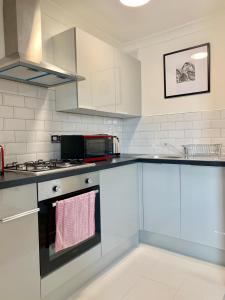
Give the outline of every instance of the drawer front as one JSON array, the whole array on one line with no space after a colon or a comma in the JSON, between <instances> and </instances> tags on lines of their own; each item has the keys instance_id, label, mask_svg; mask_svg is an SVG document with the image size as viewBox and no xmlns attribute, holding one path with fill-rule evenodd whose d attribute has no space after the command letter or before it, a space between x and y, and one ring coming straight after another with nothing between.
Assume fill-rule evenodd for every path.
<instances>
[{"instance_id":1,"label":"drawer front","mask_svg":"<svg viewBox=\"0 0 225 300\"><path fill-rule=\"evenodd\" d=\"M0 220L7 218L13 217L19 214L26 213L33 210L37 209L37 188L36 184L29 184L31 185L27 185L10 188L0 190Z\"/></svg>"},{"instance_id":2,"label":"drawer front","mask_svg":"<svg viewBox=\"0 0 225 300\"><path fill-rule=\"evenodd\" d=\"M38 184L38 200L41 201L52 198L79 190L91 187L99 184L99 174L98 172L95 172L91 173L87 173L75 176L48 181L44 182Z\"/></svg>"},{"instance_id":3,"label":"drawer front","mask_svg":"<svg viewBox=\"0 0 225 300\"><path fill-rule=\"evenodd\" d=\"M41 280L41 294L42 298L46 297L49 294L76 276L80 277L79 276L80 272L81 272L86 269L101 258L101 245L97 245L97 246L93 248L77 258L61 267L57 271L53 272Z\"/></svg>"}]
</instances>

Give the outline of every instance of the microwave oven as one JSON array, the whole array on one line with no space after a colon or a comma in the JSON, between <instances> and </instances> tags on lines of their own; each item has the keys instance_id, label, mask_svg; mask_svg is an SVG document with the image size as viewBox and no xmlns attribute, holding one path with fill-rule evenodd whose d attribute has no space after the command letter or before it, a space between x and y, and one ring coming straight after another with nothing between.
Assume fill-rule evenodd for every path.
<instances>
[{"instance_id":1,"label":"microwave oven","mask_svg":"<svg viewBox=\"0 0 225 300\"><path fill-rule=\"evenodd\" d=\"M90 162L101 161L106 160L112 158L113 154L113 136L109 135L61 135L61 160L82 160L86 162Z\"/></svg>"}]
</instances>

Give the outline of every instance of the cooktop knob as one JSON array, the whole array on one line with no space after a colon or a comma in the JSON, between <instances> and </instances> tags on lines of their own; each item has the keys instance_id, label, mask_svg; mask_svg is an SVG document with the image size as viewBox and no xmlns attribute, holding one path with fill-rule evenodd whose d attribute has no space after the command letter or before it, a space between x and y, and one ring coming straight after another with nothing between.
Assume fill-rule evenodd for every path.
<instances>
[{"instance_id":1,"label":"cooktop knob","mask_svg":"<svg viewBox=\"0 0 225 300\"><path fill-rule=\"evenodd\" d=\"M60 190L60 186L53 186L52 190L55 192L59 192Z\"/></svg>"},{"instance_id":2,"label":"cooktop knob","mask_svg":"<svg viewBox=\"0 0 225 300\"><path fill-rule=\"evenodd\" d=\"M91 184L92 183L92 179L90 178L86 178L85 183L87 184Z\"/></svg>"}]
</instances>

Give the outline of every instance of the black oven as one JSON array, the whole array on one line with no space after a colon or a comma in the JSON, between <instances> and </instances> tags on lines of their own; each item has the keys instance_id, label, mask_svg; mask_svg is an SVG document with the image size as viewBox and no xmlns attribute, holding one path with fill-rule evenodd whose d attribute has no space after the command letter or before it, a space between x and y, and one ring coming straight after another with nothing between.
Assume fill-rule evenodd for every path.
<instances>
[{"instance_id":1,"label":"black oven","mask_svg":"<svg viewBox=\"0 0 225 300\"><path fill-rule=\"evenodd\" d=\"M81 159L87 162L91 162L105 160L112 158L113 152L113 136L107 135L61 135L61 158L64 160L77 159Z\"/></svg>"},{"instance_id":2,"label":"black oven","mask_svg":"<svg viewBox=\"0 0 225 300\"><path fill-rule=\"evenodd\" d=\"M60 180L60 185L56 186L50 182L48 187L48 182L40 183L39 190L41 195L44 195L46 189L52 191L46 194L46 198L50 194L55 193L61 194L44 200L39 199L39 206L40 210L39 215L39 237L40 259L40 273L42 278L87 251L101 242L100 208L100 189L99 185L92 185L92 178L85 178L82 174L68 179L64 178ZM55 251L56 231L56 201L62 201L81 194L90 192L91 191L95 191L95 234L89 238L76 245L58 252ZM72 186L72 181L74 177L74 184L75 191L64 194L63 190L71 190ZM82 189L77 190L77 185L80 183L81 179L79 179L77 184L77 178L82 178L83 184L81 185ZM69 179L71 183L67 183ZM65 182L65 187L63 186Z\"/></svg>"}]
</instances>

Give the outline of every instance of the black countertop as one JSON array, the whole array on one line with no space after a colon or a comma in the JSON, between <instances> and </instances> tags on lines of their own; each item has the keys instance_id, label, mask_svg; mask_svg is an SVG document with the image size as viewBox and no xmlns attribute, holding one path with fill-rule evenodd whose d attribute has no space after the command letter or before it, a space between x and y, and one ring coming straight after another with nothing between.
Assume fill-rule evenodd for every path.
<instances>
[{"instance_id":1,"label":"black countertop","mask_svg":"<svg viewBox=\"0 0 225 300\"><path fill-rule=\"evenodd\" d=\"M201 158L190 159L180 158L156 158L146 155L139 155L121 155L119 158L115 158L111 160L101 162L97 162L95 166L91 166L83 169L69 170L69 169L60 172L54 173L47 173L43 175L35 175L22 173L6 172L4 176L0 177L0 189L13 187L32 183L36 183L76 175L97 171L116 167L120 166L127 165L139 162L142 163L155 163L172 164L193 165L204 166L225 167L225 156L223 159Z\"/></svg>"}]
</instances>

